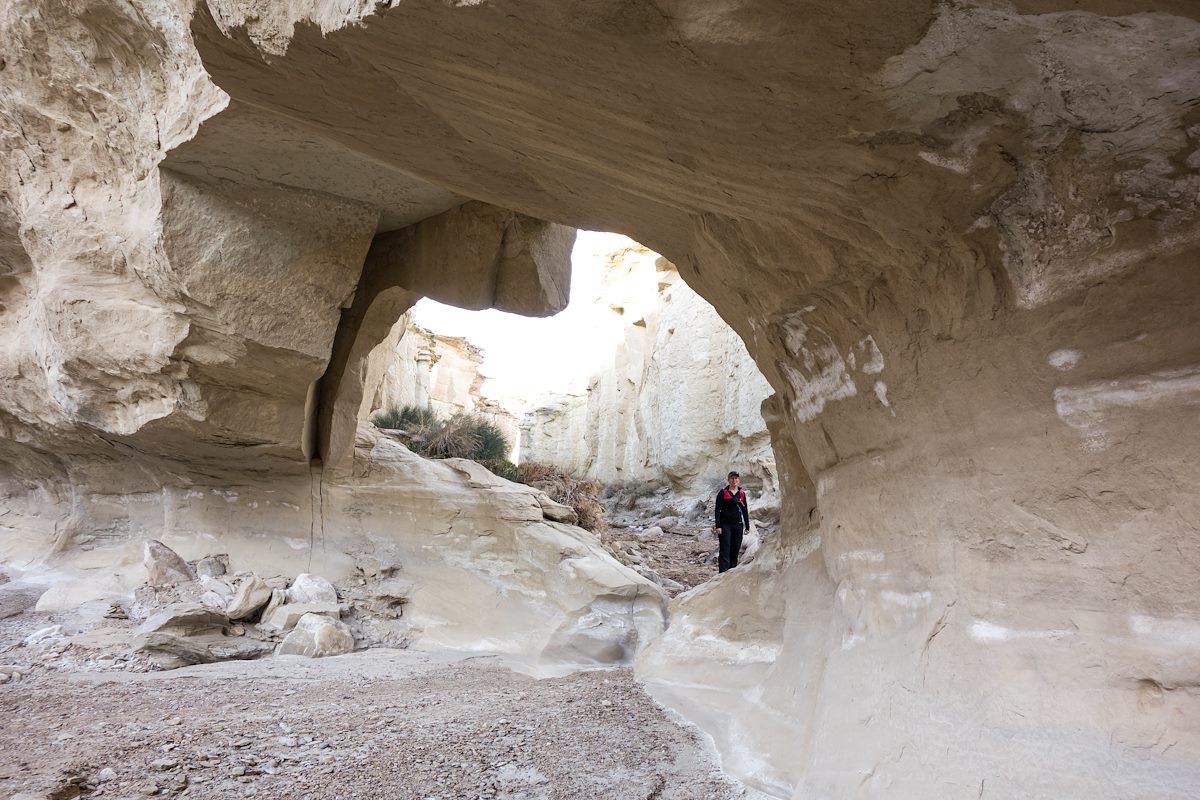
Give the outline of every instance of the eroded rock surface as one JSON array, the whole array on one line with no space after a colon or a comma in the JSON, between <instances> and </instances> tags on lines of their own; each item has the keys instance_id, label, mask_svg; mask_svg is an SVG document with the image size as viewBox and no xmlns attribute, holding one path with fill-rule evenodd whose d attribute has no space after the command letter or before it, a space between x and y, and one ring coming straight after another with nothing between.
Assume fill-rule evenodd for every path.
<instances>
[{"instance_id":1,"label":"eroded rock surface","mask_svg":"<svg viewBox=\"0 0 1200 800\"><path fill-rule=\"evenodd\" d=\"M725 765L775 796L1193 798L1200 776L1196 674L1200 666L1200 564L1196 552L1200 291L1196 190L1200 171L1200 24L1189 0L826 3L798 8L769 3L397 3L394 7L215 0L190 6L27 1L2 11L0 220L0 460L6 509L2 556L112 572L113 554L145 539L230 538L230 558L272 555L304 572L309 553L349 566L342 541L384 542L409 509L387 504L407 457L378 447L372 459L338 462L356 477L322 482L309 457L350 458L353 424L314 448L320 380L335 361L354 396L365 340L380 340L415 293L391 286L367 337L331 354L380 226L417 225L468 197L539 220L628 233L662 253L739 334L775 393L765 408L783 491L783 523L775 553L675 601L679 623L643 658L642 674L722 737ZM462 515L408 519L461 560L428 564L412 549L429 639L457 647L484 643L456 621L523 601L495 625L507 647L537 653L580 610L631 580L574 567L588 546L539 515L527 521L542 543L528 559L508 525L488 534L481 507L510 520L535 506L449 463L472 494ZM243 152L270 153L276 136L288 169L239 175ZM173 167L168 154L205 136L218 144ZM484 566L472 592L437 593ZM288 125L246 125L245 107Z\"/></svg>"}]
</instances>

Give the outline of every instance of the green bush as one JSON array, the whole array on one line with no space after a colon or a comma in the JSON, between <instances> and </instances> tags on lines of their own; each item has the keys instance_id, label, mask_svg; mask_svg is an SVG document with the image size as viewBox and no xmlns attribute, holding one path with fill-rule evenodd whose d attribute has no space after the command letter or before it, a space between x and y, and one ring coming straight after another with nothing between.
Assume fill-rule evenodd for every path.
<instances>
[{"instance_id":1,"label":"green bush","mask_svg":"<svg viewBox=\"0 0 1200 800\"><path fill-rule=\"evenodd\" d=\"M439 418L432 408L407 405L401 408L394 407L374 415L371 420L376 427L402 431L408 447L421 455L432 458L463 458L479 462L497 475L513 480L517 467L507 460L511 444L497 424L477 414L459 413L446 420Z\"/></svg>"},{"instance_id":2,"label":"green bush","mask_svg":"<svg viewBox=\"0 0 1200 800\"><path fill-rule=\"evenodd\" d=\"M371 421L377 428L386 429L410 430L418 428L428 428L438 424L438 419L436 413L431 407L420 407L412 405L406 405L402 407L393 406L385 411L380 411L373 416Z\"/></svg>"}]
</instances>

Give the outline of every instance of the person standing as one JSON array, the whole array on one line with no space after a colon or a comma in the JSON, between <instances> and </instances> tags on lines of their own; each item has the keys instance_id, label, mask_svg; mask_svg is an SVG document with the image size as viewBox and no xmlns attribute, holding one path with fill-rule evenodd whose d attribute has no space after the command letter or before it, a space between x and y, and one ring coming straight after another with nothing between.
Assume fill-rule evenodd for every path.
<instances>
[{"instance_id":1,"label":"person standing","mask_svg":"<svg viewBox=\"0 0 1200 800\"><path fill-rule=\"evenodd\" d=\"M732 470L728 475L728 484L717 493L715 505L715 520L714 533L719 536L719 544L718 572L722 573L737 566L744 531L749 528L749 518L745 492L740 487L740 474Z\"/></svg>"}]
</instances>

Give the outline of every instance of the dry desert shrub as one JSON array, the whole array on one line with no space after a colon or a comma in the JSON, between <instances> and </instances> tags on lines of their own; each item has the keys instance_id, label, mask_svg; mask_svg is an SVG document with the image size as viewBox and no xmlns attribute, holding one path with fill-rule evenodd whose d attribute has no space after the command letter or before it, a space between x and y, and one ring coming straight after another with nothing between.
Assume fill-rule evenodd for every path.
<instances>
[{"instance_id":1,"label":"dry desert shrub","mask_svg":"<svg viewBox=\"0 0 1200 800\"><path fill-rule=\"evenodd\" d=\"M603 509L598 500L601 489L599 483L593 480L578 477L558 466L539 462L524 462L517 466L516 475L518 481L542 490L554 501L574 509L579 519L579 526L587 530L598 533L606 528Z\"/></svg>"},{"instance_id":2,"label":"dry desert shrub","mask_svg":"<svg viewBox=\"0 0 1200 800\"><path fill-rule=\"evenodd\" d=\"M476 461L498 475L510 479L515 468L506 458L510 448L507 438L496 424L478 415L463 413L456 414L448 419L441 419L430 407L405 406L378 413L371 420L378 428L400 432L408 447L412 450L430 458L463 458Z\"/></svg>"}]
</instances>

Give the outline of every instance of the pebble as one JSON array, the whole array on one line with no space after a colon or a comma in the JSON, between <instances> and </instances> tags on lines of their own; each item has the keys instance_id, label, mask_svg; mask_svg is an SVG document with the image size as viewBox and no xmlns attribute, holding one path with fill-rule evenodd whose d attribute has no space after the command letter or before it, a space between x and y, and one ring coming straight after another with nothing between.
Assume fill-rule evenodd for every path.
<instances>
[{"instance_id":1,"label":"pebble","mask_svg":"<svg viewBox=\"0 0 1200 800\"><path fill-rule=\"evenodd\" d=\"M174 769L179 766L179 762L174 759L157 759L150 764L151 768L158 771L166 771Z\"/></svg>"},{"instance_id":2,"label":"pebble","mask_svg":"<svg viewBox=\"0 0 1200 800\"><path fill-rule=\"evenodd\" d=\"M116 779L117 775L115 771L111 767L106 767L99 772L98 779L101 782L108 782Z\"/></svg>"}]
</instances>

